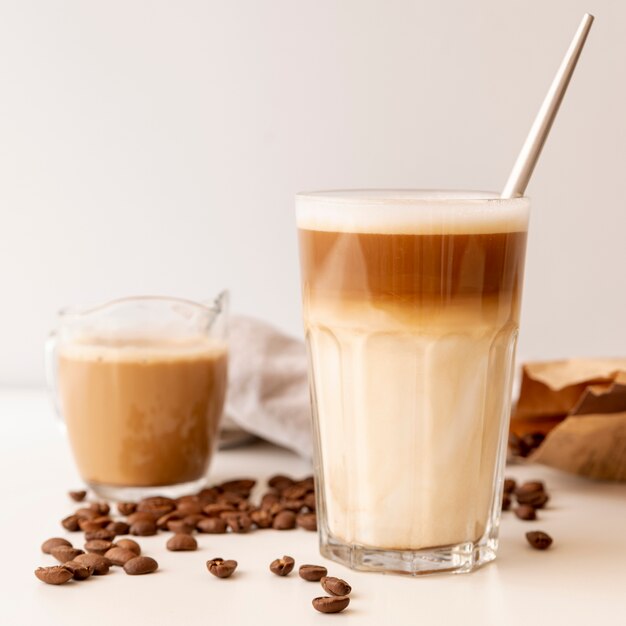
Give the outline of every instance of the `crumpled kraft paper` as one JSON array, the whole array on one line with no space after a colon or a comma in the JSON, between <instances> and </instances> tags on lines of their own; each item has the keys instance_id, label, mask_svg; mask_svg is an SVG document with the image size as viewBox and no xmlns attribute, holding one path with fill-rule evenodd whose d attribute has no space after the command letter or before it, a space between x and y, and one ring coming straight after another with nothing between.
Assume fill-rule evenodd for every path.
<instances>
[{"instance_id":1,"label":"crumpled kraft paper","mask_svg":"<svg viewBox=\"0 0 626 626\"><path fill-rule=\"evenodd\" d=\"M511 430L519 436L532 432L548 433L545 440L530 456L531 460L574 473L598 479L626 481L626 359L571 359L562 361L529 363L523 366L520 395L511 423Z\"/></svg>"}]
</instances>

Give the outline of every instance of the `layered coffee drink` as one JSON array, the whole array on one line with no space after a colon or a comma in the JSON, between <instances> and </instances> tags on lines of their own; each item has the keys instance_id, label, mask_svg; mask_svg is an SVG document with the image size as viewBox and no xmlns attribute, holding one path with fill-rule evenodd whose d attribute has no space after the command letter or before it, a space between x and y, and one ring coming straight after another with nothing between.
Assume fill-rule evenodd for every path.
<instances>
[{"instance_id":1,"label":"layered coffee drink","mask_svg":"<svg viewBox=\"0 0 626 626\"><path fill-rule=\"evenodd\" d=\"M218 427L223 408L227 381L227 352L225 343L203 336L178 340L163 338L126 338L122 339L84 338L60 344L58 351L58 378L60 402L71 444L81 476L93 486L104 485L111 487L144 487L176 485L201 479L205 474L216 442Z\"/></svg>"},{"instance_id":2,"label":"layered coffee drink","mask_svg":"<svg viewBox=\"0 0 626 626\"><path fill-rule=\"evenodd\" d=\"M454 569L454 549L472 553L464 567L476 564L475 546L493 546L497 532L499 489L505 450L515 347L517 337L529 207L526 199L500 201L495 194L452 192L410 192L356 191L298 194L297 202L304 322L309 355L317 451L322 551L328 556L373 569L389 569L384 558L376 567L375 551L421 551L449 549L447 565ZM418 572L423 566L403 556L396 569Z\"/></svg>"}]
</instances>

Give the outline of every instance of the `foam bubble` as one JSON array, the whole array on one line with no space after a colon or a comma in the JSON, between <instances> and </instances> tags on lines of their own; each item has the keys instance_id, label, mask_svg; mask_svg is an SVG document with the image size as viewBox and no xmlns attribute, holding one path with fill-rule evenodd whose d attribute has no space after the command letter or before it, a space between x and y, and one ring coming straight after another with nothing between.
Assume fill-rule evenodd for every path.
<instances>
[{"instance_id":1,"label":"foam bubble","mask_svg":"<svg viewBox=\"0 0 626 626\"><path fill-rule=\"evenodd\" d=\"M318 231L384 234L469 234L512 232L525 232L528 227L530 204L528 198L501 199L497 193L473 191L400 190L339 190L302 193L296 194L296 216L298 228Z\"/></svg>"}]
</instances>

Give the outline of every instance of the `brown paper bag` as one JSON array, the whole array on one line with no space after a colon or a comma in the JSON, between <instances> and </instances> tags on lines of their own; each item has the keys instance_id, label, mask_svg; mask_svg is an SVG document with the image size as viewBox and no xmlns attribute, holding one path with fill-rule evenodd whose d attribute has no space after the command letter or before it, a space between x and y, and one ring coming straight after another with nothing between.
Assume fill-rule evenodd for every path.
<instances>
[{"instance_id":1,"label":"brown paper bag","mask_svg":"<svg viewBox=\"0 0 626 626\"><path fill-rule=\"evenodd\" d=\"M521 438L524 434L540 432L547 435L544 441L531 455L531 460L589 477L611 480L626 480L626 359L571 359L562 361L529 363L523 366L520 396L511 421L511 431Z\"/></svg>"}]
</instances>

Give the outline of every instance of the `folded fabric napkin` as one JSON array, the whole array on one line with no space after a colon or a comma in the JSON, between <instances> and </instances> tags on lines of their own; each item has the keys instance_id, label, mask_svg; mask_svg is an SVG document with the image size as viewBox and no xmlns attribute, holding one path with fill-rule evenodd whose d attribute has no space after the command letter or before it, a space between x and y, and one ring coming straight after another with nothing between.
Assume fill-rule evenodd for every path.
<instances>
[{"instance_id":1,"label":"folded fabric napkin","mask_svg":"<svg viewBox=\"0 0 626 626\"><path fill-rule=\"evenodd\" d=\"M307 360L304 342L283 333L269 324L249 317L233 316L229 324L229 384L223 426L226 430L234 424L248 432L290 449L304 456L312 457L311 410L307 374Z\"/></svg>"}]
</instances>

